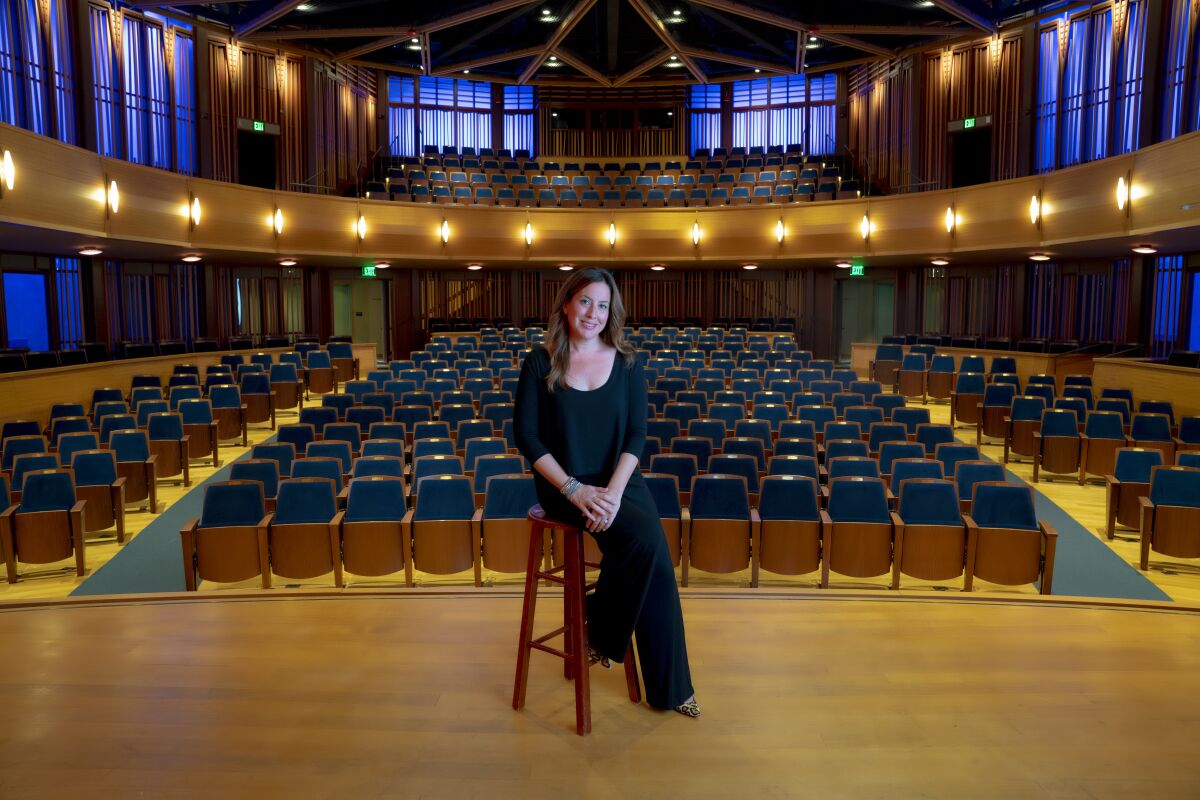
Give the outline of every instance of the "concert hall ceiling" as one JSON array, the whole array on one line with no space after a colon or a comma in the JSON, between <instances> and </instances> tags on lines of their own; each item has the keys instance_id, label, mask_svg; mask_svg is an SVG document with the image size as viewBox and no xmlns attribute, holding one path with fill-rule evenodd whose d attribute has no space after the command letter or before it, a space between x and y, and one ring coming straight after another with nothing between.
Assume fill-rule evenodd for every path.
<instances>
[{"instance_id":1,"label":"concert hall ceiling","mask_svg":"<svg viewBox=\"0 0 1200 800\"><path fill-rule=\"evenodd\" d=\"M796 0L442 0L433 4L390 0L262 0L236 2L134 0L129 5L161 12L184 11L230 27L238 40L263 45L282 44L346 62L427 75L477 76L484 80L611 87L706 82L835 68L891 56L906 50L993 33L1001 24L1053 4L1044 0L849 0L802 3Z\"/></svg>"}]
</instances>

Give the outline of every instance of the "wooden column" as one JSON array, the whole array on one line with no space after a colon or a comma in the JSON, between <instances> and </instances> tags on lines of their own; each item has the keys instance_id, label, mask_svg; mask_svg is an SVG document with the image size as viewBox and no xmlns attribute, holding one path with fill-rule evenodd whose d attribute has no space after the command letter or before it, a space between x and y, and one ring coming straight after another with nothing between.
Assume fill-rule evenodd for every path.
<instances>
[{"instance_id":1,"label":"wooden column","mask_svg":"<svg viewBox=\"0 0 1200 800\"><path fill-rule=\"evenodd\" d=\"M72 53L75 82L75 115L79 146L93 152L97 150L96 124L94 94L93 53L90 25L90 13L88 0L74 0L70 7L71 22L75 34L72 38Z\"/></svg>"},{"instance_id":2,"label":"wooden column","mask_svg":"<svg viewBox=\"0 0 1200 800\"><path fill-rule=\"evenodd\" d=\"M1022 49L1021 57L1020 100L1020 113L1022 122L1018 126L1017 154L1018 176L1027 176L1034 173L1034 135L1036 123L1035 107L1037 94L1038 72L1037 66L1038 54L1038 39L1036 22L1030 21L1023 26L1021 35Z\"/></svg>"},{"instance_id":3,"label":"wooden column","mask_svg":"<svg viewBox=\"0 0 1200 800\"><path fill-rule=\"evenodd\" d=\"M1142 148L1159 141L1162 89L1162 60L1164 53L1164 32L1166 16L1169 12L1171 0L1148 0L1146 26L1143 54L1143 67L1141 107L1137 147ZM1148 346L1151 340L1145 339Z\"/></svg>"}]
</instances>

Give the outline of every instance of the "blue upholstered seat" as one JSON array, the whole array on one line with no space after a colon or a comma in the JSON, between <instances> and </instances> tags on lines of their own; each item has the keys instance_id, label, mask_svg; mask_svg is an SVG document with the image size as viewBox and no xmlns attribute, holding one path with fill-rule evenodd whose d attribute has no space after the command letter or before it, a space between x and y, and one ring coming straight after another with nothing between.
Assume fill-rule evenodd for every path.
<instances>
[{"instance_id":1,"label":"blue upholstered seat","mask_svg":"<svg viewBox=\"0 0 1200 800\"><path fill-rule=\"evenodd\" d=\"M924 448L920 443L903 441L885 441L879 449L879 465L881 474L891 474L893 464L897 459L924 458L925 453Z\"/></svg>"},{"instance_id":2,"label":"blue upholstered seat","mask_svg":"<svg viewBox=\"0 0 1200 800\"><path fill-rule=\"evenodd\" d=\"M208 485L205 489L201 514L199 521L199 528L244 527L258 525L265 515L265 509L263 489L259 483L247 481L219 482Z\"/></svg>"},{"instance_id":3,"label":"blue upholstered seat","mask_svg":"<svg viewBox=\"0 0 1200 800\"><path fill-rule=\"evenodd\" d=\"M1114 477L1119 481L1125 483L1149 483L1151 474L1153 468L1163 464L1163 454L1161 450L1150 448L1142 449L1122 448L1117 450L1114 468Z\"/></svg>"},{"instance_id":4,"label":"blue upholstered seat","mask_svg":"<svg viewBox=\"0 0 1200 800\"><path fill-rule=\"evenodd\" d=\"M762 520L790 520L815 521L820 519L817 482L815 478L795 475L773 475L763 479L760 485L758 509Z\"/></svg>"},{"instance_id":5,"label":"blue upholstered seat","mask_svg":"<svg viewBox=\"0 0 1200 800\"><path fill-rule=\"evenodd\" d=\"M235 461L231 464L230 476L231 480L251 480L258 481L263 484L263 496L270 499L276 497L280 477L279 470L279 463L273 459L243 459Z\"/></svg>"},{"instance_id":6,"label":"blue upholstered seat","mask_svg":"<svg viewBox=\"0 0 1200 800\"><path fill-rule=\"evenodd\" d=\"M336 492L340 492L343 484L343 474L342 463L338 458L330 457L307 457L293 462L291 476L293 478L301 478L314 477L325 478L333 482Z\"/></svg>"},{"instance_id":7,"label":"blue upholstered seat","mask_svg":"<svg viewBox=\"0 0 1200 800\"><path fill-rule=\"evenodd\" d=\"M957 462L953 473L958 490L959 499L963 501L972 501L974 489L976 484L988 481L997 481L1001 482L1006 480L1005 472L1003 466L994 462L980 460L978 461L961 461Z\"/></svg>"},{"instance_id":8,"label":"blue upholstered seat","mask_svg":"<svg viewBox=\"0 0 1200 800\"><path fill-rule=\"evenodd\" d=\"M920 407L906 407L898 408L893 411L891 417L892 421L899 423L904 425L909 435L915 435L919 425L926 424L930 424L930 416L928 408Z\"/></svg>"},{"instance_id":9,"label":"blue upholstered seat","mask_svg":"<svg viewBox=\"0 0 1200 800\"><path fill-rule=\"evenodd\" d=\"M948 525L961 526L963 522L954 484L944 480L935 481L917 481L906 484L900 493L897 513L906 525Z\"/></svg>"},{"instance_id":10,"label":"blue upholstered seat","mask_svg":"<svg viewBox=\"0 0 1200 800\"><path fill-rule=\"evenodd\" d=\"M273 524L302 524L327 523L331 521L336 513L336 492L332 482L323 480L304 480L292 478L279 482L276 508Z\"/></svg>"},{"instance_id":11,"label":"blue upholstered seat","mask_svg":"<svg viewBox=\"0 0 1200 800\"><path fill-rule=\"evenodd\" d=\"M846 522L891 523L886 496L886 489L881 479L869 477L842 477L831 481L828 508L829 517L834 522Z\"/></svg>"},{"instance_id":12,"label":"blue upholstered seat","mask_svg":"<svg viewBox=\"0 0 1200 800\"><path fill-rule=\"evenodd\" d=\"M975 489L971 517L981 528L1006 528L1026 530L1038 530L1038 523L1031 489L1027 485L1013 484L996 485L992 484L980 484Z\"/></svg>"},{"instance_id":13,"label":"blue upholstered seat","mask_svg":"<svg viewBox=\"0 0 1200 800\"><path fill-rule=\"evenodd\" d=\"M943 479L945 475L941 462L927 459L897 459L891 463L891 484L894 490L899 490L905 480L914 479Z\"/></svg>"}]
</instances>

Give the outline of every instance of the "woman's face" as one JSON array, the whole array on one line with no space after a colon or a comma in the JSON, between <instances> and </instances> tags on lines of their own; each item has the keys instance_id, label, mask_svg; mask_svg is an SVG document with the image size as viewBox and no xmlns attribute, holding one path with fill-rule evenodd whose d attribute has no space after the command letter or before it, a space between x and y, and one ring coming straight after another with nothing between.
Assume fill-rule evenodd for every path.
<instances>
[{"instance_id":1,"label":"woman's face","mask_svg":"<svg viewBox=\"0 0 1200 800\"><path fill-rule=\"evenodd\" d=\"M602 281L589 284L580 289L563 308L571 338L578 340L587 340L597 338L605 328L608 322L611 293L607 284Z\"/></svg>"}]
</instances>

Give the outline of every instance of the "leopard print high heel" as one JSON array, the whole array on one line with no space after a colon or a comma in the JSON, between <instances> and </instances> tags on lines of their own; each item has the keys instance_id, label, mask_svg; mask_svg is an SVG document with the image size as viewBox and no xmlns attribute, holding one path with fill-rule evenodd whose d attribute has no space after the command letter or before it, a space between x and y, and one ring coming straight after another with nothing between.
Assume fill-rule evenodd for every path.
<instances>
[{"instance_id":1,"label":"leopard print high heel","mask_svg":"<svg viewBox=\"0 0 1200 800\"><path fill-rule=\"evenodd\" d=\"M700 716L700 708L694 695L683 703L675 707L675 711L681 714L692 718L696 718Z\"/></svg>"}]
</instances>

